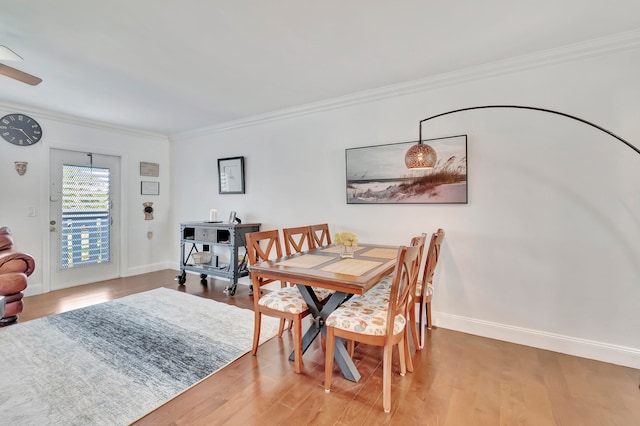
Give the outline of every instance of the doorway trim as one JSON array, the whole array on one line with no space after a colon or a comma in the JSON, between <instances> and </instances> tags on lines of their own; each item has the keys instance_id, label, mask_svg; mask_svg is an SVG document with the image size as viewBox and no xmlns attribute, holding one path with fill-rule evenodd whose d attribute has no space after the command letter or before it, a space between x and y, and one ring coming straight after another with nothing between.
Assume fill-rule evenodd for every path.
<instances>
[{"instance_id":1,"label":"doorway trim","mask_svg":"<svg viewBox=\"0 0 640 426\"><path fill-rule=\"evenodd\" d=\"M127 276L122 272L128 270L128 247L129 243L127 230L129 221L126 213L128 209L128 193L125 188L129 178L129 153L122 152L96 147L82 145L59 143L52 142L42 153L42 163L46 168L47 179L42 179L41 195L41 205L46 207L42 213L41 230L47 236L42 239L42 275L43 279L42 290L36 294L52 292L52 284L51 269L54 255L51 251L51 236L49 230L49 218L51 214L49 196L51 169L51 149L81 152L92 152L93 154L115 156L120 158L120 182L119 186L120 196L119 206L115 207L120 215L119 246L114 248L114 256L118 256L118 277Z\"/></svg>"}]
</instances>

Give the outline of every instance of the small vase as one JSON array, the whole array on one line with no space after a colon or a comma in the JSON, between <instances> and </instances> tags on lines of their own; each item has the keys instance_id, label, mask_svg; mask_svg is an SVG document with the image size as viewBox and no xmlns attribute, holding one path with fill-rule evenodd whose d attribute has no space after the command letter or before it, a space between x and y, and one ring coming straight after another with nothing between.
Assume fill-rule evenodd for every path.
<instances>
[{"instance_id":1,"label":"small vase","mask_svg":"<svg viewBox=\"0 0 640 426\"><path fill-rule=\"evenodd\" d=\"M340 256L342 258L353 258L354 256L354 251L355 251L353 246L347 246L341 245Z\"/></svg>"}]
</instances>

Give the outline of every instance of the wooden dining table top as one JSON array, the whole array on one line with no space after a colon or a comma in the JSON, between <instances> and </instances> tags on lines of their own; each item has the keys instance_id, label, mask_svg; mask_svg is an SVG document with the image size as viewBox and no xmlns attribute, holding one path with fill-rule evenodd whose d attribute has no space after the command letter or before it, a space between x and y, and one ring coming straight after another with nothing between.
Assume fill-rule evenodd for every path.
<instances>
[{"instance_id":1,"label":"wooden dining table top","mask_svg":"<svg viewBox=\"0 0 640 426\"><path fill-rule=\"evenodd\" d=\"M301 284L354 294L363 294L382 279L393 271L397 257L398 247L394 246L373 244L359 244L355 249L353 258L340 258L340 246L333 245L312 249L308 251L284 257L280 259L260 262L250 267L250 272L257 273L260 277L284 281L296 284Z\"/></svg>"}]
</instances>

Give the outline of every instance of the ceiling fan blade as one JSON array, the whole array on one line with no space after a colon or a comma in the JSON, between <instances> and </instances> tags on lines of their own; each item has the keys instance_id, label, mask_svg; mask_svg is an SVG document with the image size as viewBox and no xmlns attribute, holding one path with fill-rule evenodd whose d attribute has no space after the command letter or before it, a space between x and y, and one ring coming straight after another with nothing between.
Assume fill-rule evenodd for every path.
<instances>
[{"instance_id":1,"label":"ceiling fan blade","mask_svg":"<svg viewBox=\"0 0 640 426\"><path fill-rule=\"evenodd\" d=\"M30 85L35 86L42 82L42 79L39 78L32 75L11 67L7 66L3 64L0 64L0 74L7 76Z\"/></svg>"}]
</instances>

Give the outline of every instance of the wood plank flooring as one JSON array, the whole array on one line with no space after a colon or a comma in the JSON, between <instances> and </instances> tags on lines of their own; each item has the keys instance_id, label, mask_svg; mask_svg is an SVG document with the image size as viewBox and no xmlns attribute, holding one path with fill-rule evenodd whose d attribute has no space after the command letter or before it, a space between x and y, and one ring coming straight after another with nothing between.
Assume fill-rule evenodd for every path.
<instances>
[{"instance_id":1,"label":"wood plank flooring","mask_svg":"<svg viewBox=\"0 0 640 426\"><path fill-rule=\"evenodd\" d=\"M334 371L332 390L328 395L323 390L324 355L318 343L304 355L304 373L297 375L287 358L292 349L291 334L272 339L261 346L257 357L247 354L217 373L194 386L136 422L137 425L359 425L627 425L640 425L640 370L633 369L442 329L434 328L428 335L428 344L424 350L413 354L414 371L401 378L395 352L392 390L392 412L386 415L382 409L382 354L380 348L358 345L354 358L362 377L361 382L353 383L343 379L338 370ZM174 279L176 271L167 270L97 283L25 298L25 310L19 317L22 322L160 287L174 288L196 295L251 309L253 303L246 286L239 286L235 297L227 297L222 291L228 283L210 278L208 286L202 286L198 275L188 275L186 286L180 287ZM201 326L214 327L215 323Z\"/></svg>"}]
</instances>

